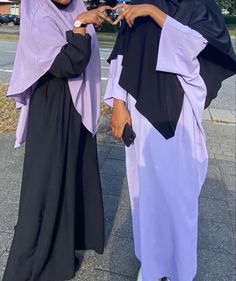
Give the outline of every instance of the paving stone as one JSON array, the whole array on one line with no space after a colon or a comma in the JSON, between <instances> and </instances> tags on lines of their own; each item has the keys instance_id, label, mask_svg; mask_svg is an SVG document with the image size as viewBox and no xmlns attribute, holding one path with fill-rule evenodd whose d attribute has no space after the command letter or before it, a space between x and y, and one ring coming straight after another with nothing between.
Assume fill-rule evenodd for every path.
<instances>
[{"instance_id":1,"label":"paving stone","mask_svg":"<svg viewBox=\"0 0 236 281\"><path fill-rule=\"evenodd\" d=\"M234 281L235 279L235 256L233 255L206 250L200 250L198 256L198 272L197 277L193 280L196 281Z\"/></svg>"},{"instance_id":2,"label":"paving stone","mask_svg":"<svg viewBox=\"0 0 236 281\"><path fill-rule=\"evenodd\" d=\"M234 175L236 174L236 163L231 161L225 161L221 160L223 161L219 161L220 169L223 174Z\"/></svg>"},{"instance_id":3,"label":"paving stone","mask_svg":"<svg viewBox=\"0 0 236 281\"><path fill-rule=\"evenodd\" d=\"M92 280L100 281L136 281L136 278L126 277L128 276L117 274L110 272L99 270L95 270L95 279ZM83 281L82 278L81 281ZM89 279L91 280L93 279Z\"/></svg>"},{"instance_id":4,"label":"paving stone","mask_svg":"<svg viewBox=\"0 0 236 281\"><path fill-rule=\"evenodd\" d=\"M208 165L207 178L212 178L216 180L217 178L217 180L221 180L221 174L219 164L219 160L210 158L208 162Z\"/></svg>"},{"instance_id":5,"label":"paving stone","mask_svg":"<svg viewBox=\"0 0 236 281\"><path fill-rule=\"evenodd\" d=\"M125 209L119 208L118 212L113 225L112 231L112 235L123 237L126 237L130 239L133 239L132 219L132 218L130 209Z\"/></svg>"},{"instance_id":6,"label":"paving stone","mask_svg":"<svg viewBox=\"0 0 236 281\"><path fill-rule=\"evenodd\" d=\"M209 110L208 109L204 111L204 113L203 120L206 121L211 121L212 120Z\"/></svg>"},{"instance_id":7,"label":"paving stone","mask_svg":"<svg viewBox=\"0 0 236 281\"><path fill-rule=\"evenodd\" d=\"M0 255L0 276L1 278L1 273L3 278L3 273L4 273L8 257L9 254L6 250L1 257Z\"/></svg>"},{"instance_id":8,"label":"paving stone","mask_svg":"<svg viewBox=\"0 0 236 281\"><path fill-rule=\"evenodd\" d=\"M13 234L5 232L2 232L1 230L0 235L0 256L2 256L3 255L5 251L9 251L10 246L12 241L13 235Z\"/></svg>"},{"instance_id":9,"label":"paving stone","mask_svg":"<svg viewBox=\"0 0 236 281\"><path fill-rule=\"evenodd\" d=\"M23 154L24 150L24 145L17 149L14 149L15 139L15 133L4 133L6 134L1 134L0 143L1 150L0 151L0 159L3 159L4 157L11 158L16 157Z\"/></svg>"},{"instance_id":10,"label":"paving stone","mask_svg":"<svg viewBox=\"0 0 236 281\"><path fill-rule=\"evenodd\" d=\"M123 188L122 191L120 198L119 207L122 208L130 209L130 197L128 188Z\"/></svg>"},{"instance_id":11,"label":"paving stone","mask_svg":"<svg viewBox=\"0 0 236 281\"><path fill-rule=\"evenodd\" d=\"M231 123L235 123L235 117L233 113L232 112L232 111L220 109L211 108L209 111L213 121L218 122L224 122Z\"/></svg>"},{"instance_id":12,"label":"paving stone","mask_svg":"<svg viewBox=\"0 0 236 281\"><path fill-rule=\"evenodd\" d=\"M214 200L209 198L201 197L199 203L199 219L203 219L209 221L214 221L220 223L224 223L228 225L230 225L231 224L227 206L227 204L226 200Z\"/></svg>"},{"instance_id":13,"label":"paving stone","mask_svg":"<svg viewBox=\"0 0 236 281\"><path fill-rule=\"evenodd\" d=\"M103 255L104 256L100 256L96 255L96 268L100 270L107 271L133 278L136 278L139 267L139 263L135 257L133 241L129 239L125 238L121 238L117 236L111 236L111 237Z\"/></svg>"},{"instance_id":14,"label":"paving stone","mask_svg":"<svg viewBox=\"0 0 236 281\"><path fill-rule=\"evenodd\" d=\"M95 263L94 253L91 251L87 251L87 252L82 254L84 258L80 258L81 264L73 281L89 281L96 280L95 277Z\"/></svg>"},{"instance_id":15,"label":"paving stone","mask_svg":"<svg viewBox=\"0 0 236 281\"><path fill-rule=\"evenodd\" d=\"M107 159L105 163L104 164L101 169L101 173L103 173L109 175L121 176L125 177L126 171L125 166L125 162L120 160L112 159Z\"/></svg>"},{"instance_id":16,"label":"paving stone","mask_svg":"<svg viewBox=\"0 0 236 281\"><path fill-rule=\"evenodd\" d=\"M104 220L105 230L105 243L107 244L110 237L111 231L113 226L114 220L105 218Z\"/></svg>"},{"instance_id":17,"label":"paving stone","mask_svg":"<svg viewBox=\"0 0 236 281\"><path fill-rule=\"evenodd\" d=\"M235 220L235 213L233 209L233 194L235 194L235 156L235 126L220 125L205 120L204 125L207 136L207 143L210 153L209 165L207 178L202 191L200 200L199 253L199 269L196 281L233 281L235 275L234 263L235 259L234 252ZM98 153L100 165L104 199L106 240L107 244L103 257L87 250L77 275L72 281L132 281L136 280L139 264L134 254L132 226L129 197L125 172L125 159L124 146L112 138L110 129L105 127L108 123L107 119L103 123L102 133L97 140L107 142L98 144ZM3 142L0 136L0 157L1 161L0 172L0 231L6 231L0 233L0 253L4 253L0 260L0 279L3 272L8 254L6 250L10 244L17 214L17 205L12 202L18 202L23 160L24 148L17 150L13 150L14 134L4 136Z\"/></svg>"},{"instance_id":18,"label":"paving stone","mask_svg":"<svg viewBox=\"0 0 236 281\"><path fill-rule=\"evenodd\" d=\"M13 233L14 231L14 226L16 225L18 213L18 207L16 204L8 203L1 203L0 206L0 212L1 216L0 225L0 231L2 232L6 232Z\"/></svg>"},{"instance_id":19,"label":"paving stone","mask_svg":"<svg viewBox=\"0 0 236 281\"><path fill-rule=\"evenodd\" d=\"M8 172L4 173L1 172L0 177L0 203L5 202L18 203L20 195L21 179L21 171L15 171L13 172L7 176Z\"/></svg>"},{"instance_id":20,"label":"paving stone","mask_svg":"<svg viewBox=\"0 0 236 281\"><path fill-rule=\"evenodd\" d=\"M227 225L223 223L211 222L204 220L200 220L199 225L199 247L200 249L211 250L218 252L235 255L235 244L234 235L232 230L231 225Z\"/></svg>"},{"instance_id":21,"label":"paving stone","mask_svg":"<svg viewBox=\"0 0 236 281\"><path fill-rule=\"evenodd\" d=\"M232 212L236 212L236 193L234 192L232 192L228 190L226 190L226 197L228 208L228 210Z\"/></svg>"},{"instance_id":22,"label":"paving stone","mask_svg":"<svg viewBox=\"0 0 236 281\"><path fill-rule=\"evenodd\" d=\"M201 195L201 197L207 197L213 199L219 199L219 200L225 197L225 191L222 184L221 180L219 180L215 178L210 178L208 176L202 188Z\"/></svg>"},{"instance_id":23,"label":"paving stone","mask_svg":"<svg viewBox=\"0 0 236 281\"><path fill-rule=\"evenodd\" d=\"M232 161L233 163L235 161L235 157L223 154L214 154L214 158L220 160Z\"/></svg>"},{"instance_id":24,"label":"paving stone","mask_svg":"<svg viewBox=\"0 0 236 281\"><path fill-rule=\"evenodd\" d=\"M98 153L99 165L101 168L103 164L110 152L112 148L112 146L105 145L101 144L98 144Z\"/></svg>"},{"instance_id":25,"label":"paving stone","mask_svg":"<svg viewBox=\"0 0 236 281\"><path fill-rule=\"evenodd\" d=\"M105 195L103 196L104 200L104 211L105 219L114 220L119 204L119 198L115 196L109 196Z\"/></svg>"},{"instance_id":26,"label":"paving stone","mask_svg":"<svg viewBox=\"0 0 236 281\"><path fill-rule=\"evenodd\" d=\"M224 186L225 189L232 192L236 192L236 176L229 175L225 174L222 174L222 179Z\"/></svg>"},{"instance_id":27,"label":"paving stone","mask_svg":"<svg viewBox=\"0 0 236 281\"><path fill-rule=\"evenodd\" d=\"M236 238L236 213L234 212L229 212L231 223L232 229L235 236L235 240Z\"/></svg>"},{"instance_id":28,"label":"paving stone","mask_svg":"<svg viewBox=\"0 0 236 281\"><path fill-rule=\"evenodd\" d=\"M123 185L124 185L124 177L111 175L103 174L101 174L101 178L103 194L106 195L110 195L120 197Z\"/></svg>"},{"instance_id":29,"label":"paving stone","mask_svg":"<svg viewBox=\"0 0 236 281\"><path fill-rule=\"evenodd\" d=\"M125 148L123 147L113 147L111 151L110 150L109 158L121 160L125 161Z\"/></svg>"}]
</instances>

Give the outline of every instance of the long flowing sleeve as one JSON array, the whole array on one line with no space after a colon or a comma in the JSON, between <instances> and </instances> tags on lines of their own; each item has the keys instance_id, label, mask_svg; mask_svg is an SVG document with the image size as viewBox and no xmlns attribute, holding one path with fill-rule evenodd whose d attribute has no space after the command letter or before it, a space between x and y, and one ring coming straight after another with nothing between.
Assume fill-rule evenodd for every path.
<instances>
[{"instance_id":1,"label":"long flowing sleeve","mask_svg":"<svg viewBox=\"0 0 236 281\"><path fill-rule=\"evenodd\" d=\"M120 75L122 70L122 64L123 56L119 55L116 59L111 61L110 65L110 69L109 78L105 94L104 99L104 100L108 105L112 107L113 106L114 98L122 100L126 102L127 98L127 93L119 84Z\"/></svg>"},{"instance_id":2,"label":"long flowing sleeve","mask_svg":"<svg viewBox=\"0 0 236 281\"><path fill-rule=\"evenodd\" d=\"M49 70L51 74L58 78L74 78L80 76L88 65L91 55L91 39L90 35L86 34L85 36L80 34L74 34L73 31L67 31L66 36L67 44L63 46L61 50L55 59Z\"/></svg>"},{"instance_id":3,"label":"long flowing sleeve","mask_svg":"<svg viewBox=\"0 0 236 281\"><path fill-rule=\"evenodd\" d=\"M198 54L207 46L207 41L201 34L187 26L180 23L171 17L168 16L163 27L160 42L156 70L159 71L167 72L176 74L185 92L185 94L192 105L193 111L199 124L201 124L205 101L207 92L205 83L200 75L200 65L198 59Z\"/></svg>"}]
</instances>

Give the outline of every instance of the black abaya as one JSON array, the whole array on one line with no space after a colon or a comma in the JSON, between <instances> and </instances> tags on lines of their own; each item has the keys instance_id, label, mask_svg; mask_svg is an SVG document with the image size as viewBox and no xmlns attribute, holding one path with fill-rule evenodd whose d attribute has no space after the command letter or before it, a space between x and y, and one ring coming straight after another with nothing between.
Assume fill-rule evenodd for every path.
<instances>
[{"instance_id":1,"label":"black abaya","mask_svg":"<svg viewBox=\"0 0 236 281\"><path fill-rule=\"evenodd\" d=\"M30 103L29 120L19 212L18 222L15 228L15 233L3 281L53 281L71 279L75 274L75 250L93 249L99 253L103 253L104 241L104 227L103 206L97 155L96 138L81 124L81 117L74 107L69 90L67 79L81 74L86 67L90 57L90 36L75 35L69 31L69 42L61 51L55 60L50 70L39 81Z\"/></svg>"}]
</instances>

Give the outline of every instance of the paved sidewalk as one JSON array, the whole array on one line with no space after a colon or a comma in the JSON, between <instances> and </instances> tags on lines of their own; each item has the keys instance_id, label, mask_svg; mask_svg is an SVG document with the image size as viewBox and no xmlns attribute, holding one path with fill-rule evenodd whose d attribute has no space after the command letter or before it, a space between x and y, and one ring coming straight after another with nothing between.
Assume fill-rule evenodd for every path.
<instances>
[{"instance_id":1,"label":"paved sidewalk","mask_svg":"<svg viewBox=\"0 0 236 281\"><path fill-rule=\"evenodd\" d=\"M200 197L199 258L198 276L194 281L235 281L235 197L236 193L235 184L235 125L229 125L215 124L211 121L205 121L205 126L210 159L208 175ZM129 281L136 280L139 264L134 256L130 209L127 183L125 175L125 158L123 146L111 139L111 132L107 129L108 119L103 117L98 137L99 143L99 157L103 189L105 208L106 232L106 247L104 255L100 256L92 252L88 252L80 255L83 260L75 281ZM1 134L0 139L0 278L2 276L13 234L13 228L16 222L24 149L13 150L14 134Z\"/></svg>"}]
</instances>

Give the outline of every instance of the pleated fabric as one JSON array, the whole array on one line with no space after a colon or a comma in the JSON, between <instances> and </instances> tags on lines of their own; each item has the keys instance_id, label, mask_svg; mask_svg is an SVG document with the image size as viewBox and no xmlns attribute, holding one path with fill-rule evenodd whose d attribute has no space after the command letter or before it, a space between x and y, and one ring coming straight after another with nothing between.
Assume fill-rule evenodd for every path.
<instances>
[{"instance_id":1,"label":"pleated fabric","mask_svg":"<svg viewBox=\"0 0 236 281\"><path fill-rule=\"evenodd\" d=\"M25 155L24 168L20 201L18 222L15 228L15 233L3 281L53 281L71 279L75 274L75 250L93 249L99 253L103 253L104 241L104 222L102 196L97 154L96 138L81 124L81 117L75 109L71 97L67 81L46 74L39 82L36 90L31 99L30 106L28 130Z\"/></svg>"}]
</instances>

